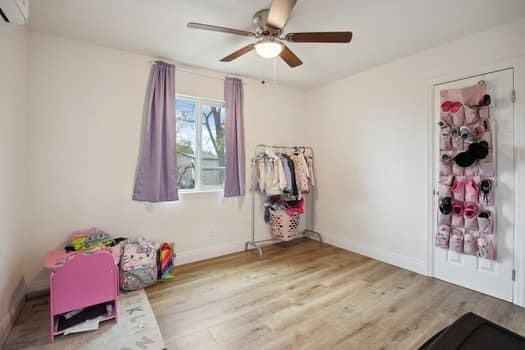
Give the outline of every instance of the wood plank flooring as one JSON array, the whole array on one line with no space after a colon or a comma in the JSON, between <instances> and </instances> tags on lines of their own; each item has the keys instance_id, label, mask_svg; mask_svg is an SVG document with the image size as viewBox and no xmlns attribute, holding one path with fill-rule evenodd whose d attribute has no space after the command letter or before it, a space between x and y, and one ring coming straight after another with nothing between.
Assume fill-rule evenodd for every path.
<instances>
[{"instance_id":1,"label":"wood plank flooring","mask_svg":"<svg viewBox=\"0 0 525 350\"><path fill-rule=\"evenodd\" d=\"M168 349L380 349L415 349L429 337L468 311L472 311L521 334L525 334L525 310L506 302L438 280L430 278L328 245L321 247L316 241L304 240L287 247L273 246L265 249L265 260L258 260L252 252L234 254L175 268L176 276L172 281L159 284L146 290Z\"/></svg>"}]
</instances>

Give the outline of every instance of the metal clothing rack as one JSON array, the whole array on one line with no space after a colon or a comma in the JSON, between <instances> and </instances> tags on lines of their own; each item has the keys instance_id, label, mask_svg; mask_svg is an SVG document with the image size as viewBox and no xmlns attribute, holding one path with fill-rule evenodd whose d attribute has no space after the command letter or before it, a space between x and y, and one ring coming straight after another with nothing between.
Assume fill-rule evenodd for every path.
<instances>
[{"instance_id":1,"label":"metal clothing rack","mask_svg":"<svg viewBox=\"0 0 525 350\"><path fill-rule=\"evenodd\" d=\"M251 160L252 176L252 184L251 189L252 195L251 232L253 238L245 243L245 251L248 251L250 245L258 254L258 258L262 260L263 256L262 247L277 243L281 243L284 241L273 239L255 240L255 220L256 188L256 156L262 151L266 149L272 149L279 150L284 152L289 151L300 151L309 152L309 154L313 159L314 155L313 148L306 146L292 146L270 145L260 144L255 147L253 159ZM321 245L323 243L321 234L313 230L314 222L314 205L313 200L314 198L313 191L312 189L308 195L311 199L310 208L310 228L307 228L291 240L294 240L300 238L317 238Z\"/></svg>"}]
</instances>

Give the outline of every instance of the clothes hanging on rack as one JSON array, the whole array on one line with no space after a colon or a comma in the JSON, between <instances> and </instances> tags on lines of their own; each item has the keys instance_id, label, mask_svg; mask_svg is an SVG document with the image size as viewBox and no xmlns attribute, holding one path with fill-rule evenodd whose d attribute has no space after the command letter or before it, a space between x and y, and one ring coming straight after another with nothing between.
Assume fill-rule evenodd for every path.
<instances>
[{"instance_id":1,"label":"clothes hanging on rack","mask_svg":"<svg viewBox=\"0 0 525 350\"><path fill-rule=\"evenodd\" d=\"M251 239L245 243L245 250L248 250L250 246L254 248L258 254L259 258L263 257L262 247L265 245L305 237L316 239L322 244L322 238L320 233L313 231L314 223L314 195L307 196L313 202L306 206L302 194L314 192L312 190L316 183L314 175L314 166L313 162L314 152L313 148L306 146L284 146L260 144L256 146L252 160L252 186ZM267 239L256 240L256 200L258 192L271 196L265 203L265 221L269 224L271 237ZM301 218L308 208L308 218L303 219L305 226L301 225ZM297 182L297 178L301 178L301 187ZM277 156L280 161L275 161ZM282 172L278 168L282 166Z\"/></svg>"},{"instance_id":2,"label":"clothes hanging on rack","mask_svg":"<svg viewBox=\"0 0 525 350\"><path fill-rule=\"evenodd\" d=\"M313 173L313 157L297 151L291 154L287 154L283 152L276 154L271 149L266 149L254 158L256 177L256 181L255 188L262 192L264 192L270 196L284 194L290 194L296 197L296 199L300 199L302 193L309 193L312 187L316 185Z\"/></svg>"},{"instance_id":3,"label":"clothes hanging on rack","mask_svg":"<svg viewBox=\"0 0 525 350\"><path fill-rule=\"evenodd\" d=\"M304 155L298 152L296 152L290 156L292 160L294 165L295 171L296 182L300 192L303 193L307 193L310 191L309 176L308 167Z\"/></svg>"},{"instance_id":4,"label":"clothes hanging on rack","mask_svg":"<svg viewBox=\"0 0 525 350\"><path fill-rule=\"evenodd\" d=\"M281 159L270 150L265 150L264 153L256 158L257 166L257 181L258 187L261 192L265 192L269 195L278 195L283 193L283 191L287 184Z\"/></svg>"}]
</instances>

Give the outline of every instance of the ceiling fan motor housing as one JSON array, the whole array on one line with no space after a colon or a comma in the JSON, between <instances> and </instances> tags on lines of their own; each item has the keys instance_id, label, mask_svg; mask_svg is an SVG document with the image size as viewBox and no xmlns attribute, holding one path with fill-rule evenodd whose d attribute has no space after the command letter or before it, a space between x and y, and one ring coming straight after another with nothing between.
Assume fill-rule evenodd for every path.
<instances>
[{"instance_id":1,"label":"ceiling fan motor housing","mask_svg":"<svg viewBox=\"0 0 525 350\"><path fill-rule=\"evenodd\" d=\"M267 20L270 9L263 9L257 12L256 12L253 18L253 23L255 24L256 28L255 32L257 37L279 37L282 31L278 29L268 26Z\"/></svg>"}]
</instances>

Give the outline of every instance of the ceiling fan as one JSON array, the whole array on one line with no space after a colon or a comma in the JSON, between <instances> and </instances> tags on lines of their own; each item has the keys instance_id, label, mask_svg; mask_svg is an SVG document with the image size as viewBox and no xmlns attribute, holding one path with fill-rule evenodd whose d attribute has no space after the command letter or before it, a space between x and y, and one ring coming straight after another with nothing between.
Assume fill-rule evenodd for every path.
<instances>
[{"instance_id":1,"label":"ceiling fan","mask_svg":"<svg viewBox=\"0 0 525 350\"><path fill-rule=\"evenodd\" d=\"M260 56L266 58L272 58L279 56L292 68L301 65L302 61L282 42L285 41L299 43L349 43L352 38L352 32L312 32L290 33L282 36L284 28L295 5L298 0L272 0L270 8L258 11L253 17L253 21L257 28L254 32L212 25L191 22L186 25L190 28L199 29L219 32L255 38L255 43L251 43L221 59L222 62L230 62L255 49Z\"/></svg>"}]
</instances>

